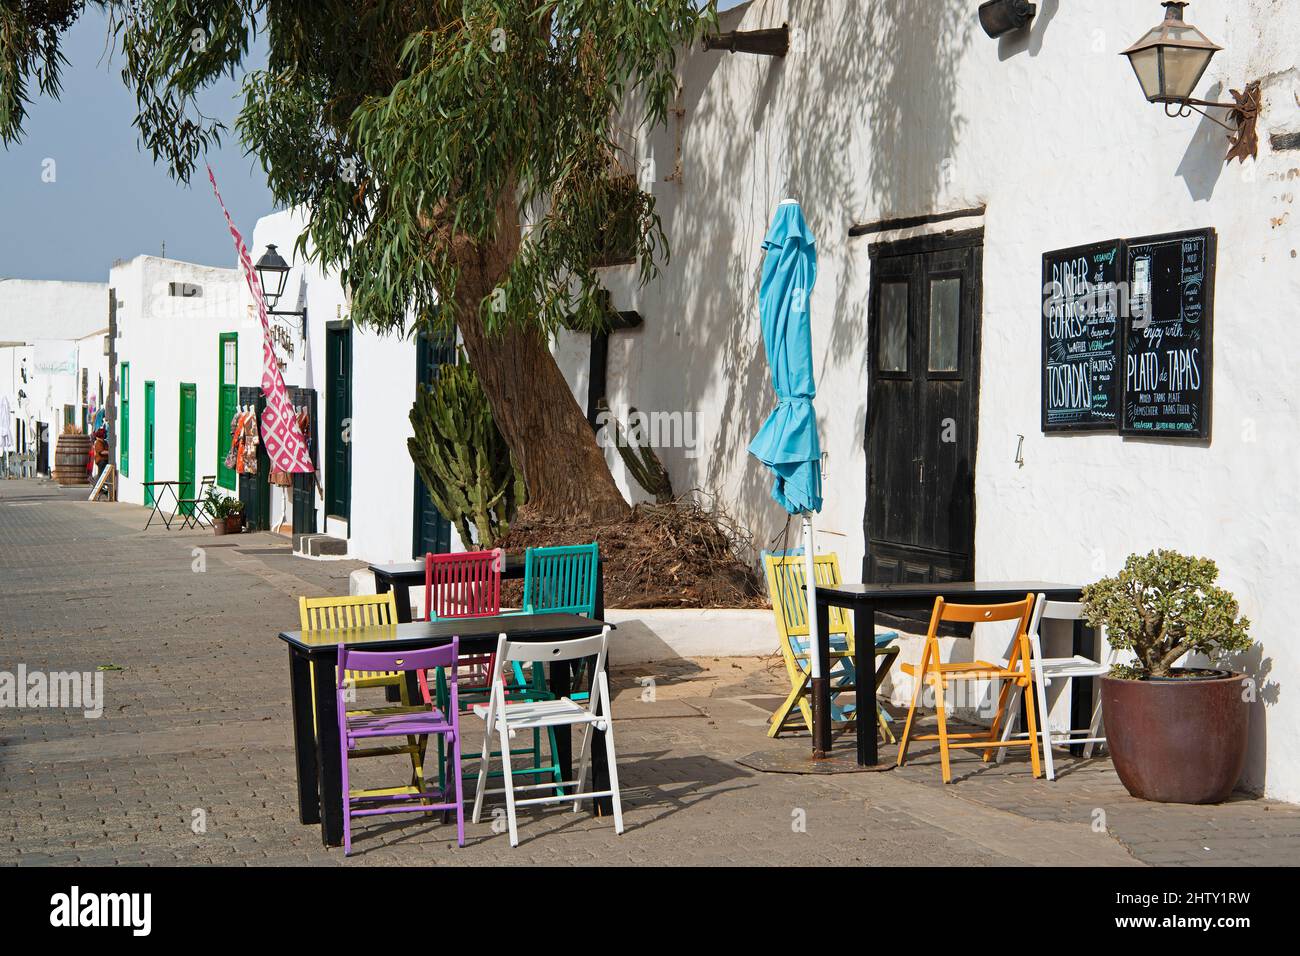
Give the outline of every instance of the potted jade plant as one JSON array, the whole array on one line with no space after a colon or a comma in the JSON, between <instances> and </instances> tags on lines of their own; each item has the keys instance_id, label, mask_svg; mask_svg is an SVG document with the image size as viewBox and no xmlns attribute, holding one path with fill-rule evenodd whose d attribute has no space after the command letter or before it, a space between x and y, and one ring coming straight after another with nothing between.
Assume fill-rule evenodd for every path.
<instances>
[{"instance_id":1,"label":"potted jade plant","mask_svg":"<svg viewBox=\"0 0 1300 956\"><path fill-rule=\"evenodd\" d=\"M1116 665L1101 681L1102 711L1114 767L1128 792L1137 798L1170 803L1218 803L1228 798L1243 770L1248 740L1250 679L1220 666L1224 657L1250 648L1249 624L1231 593L1215 584L1219 572L1214 561L1160 549L1143 556L1131 555L1119 574L1083 588L1084 613L1092 627L1105 627L1111 647L1134 654L1132 662ZM1211 666L1175 667L1188 652L1208 658Z\"/></svg>"},{"instance_id":2,"label":"potted jade plant","mask_svg":"<svg viewBox=\"0 0 1300 956\"><path fill-rule=\"evenodd\" d=\"M242 529L243 517L243 505L240 500L219 494L213 488L209 490L203 506L211 517L214 534L219 535L239 533Z\"/></svg>"}]
</instances>

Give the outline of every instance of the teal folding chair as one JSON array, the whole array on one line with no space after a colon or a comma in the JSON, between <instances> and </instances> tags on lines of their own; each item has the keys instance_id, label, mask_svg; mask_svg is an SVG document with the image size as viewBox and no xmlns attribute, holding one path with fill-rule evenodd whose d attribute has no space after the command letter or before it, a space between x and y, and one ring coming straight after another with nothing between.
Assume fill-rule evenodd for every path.
<instances>
[{"instance_id":1,"label":"teal folding chair","mask_svg":"<svg viewBox=\"0 0 1300 956\"><path fill-rule=\"evenodd\" d=\"M598 543L580 545L530 548L526 552L522 613L569 613L594 618L599 566ZM531 680L527 682L532 689L543 690L547 689L539 664L533 664ZM583 661L574 667L572 686L577 687L585 674L587 662ZM589 700L589 692L569 693L569 698L576 701ZM524 676L517 663L516 680L524 684Z\"/></svg>"}]
</instances>

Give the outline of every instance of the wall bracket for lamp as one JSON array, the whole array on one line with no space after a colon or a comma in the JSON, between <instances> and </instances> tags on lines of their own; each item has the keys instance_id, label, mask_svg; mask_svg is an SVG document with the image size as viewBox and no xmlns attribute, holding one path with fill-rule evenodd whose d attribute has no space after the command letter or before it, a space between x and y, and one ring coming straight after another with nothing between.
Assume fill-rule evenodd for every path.
<instances>
[{"instance_id":1,"label":"wall bracket for lamp","mask_svg":"<svg viewBox=\"0 0 1300 956\"><path fill-rule=\"evenodd\" d=\"M1261 81L1252 81L1243 91L1229 90L1235 102L1223 103L1189 98L1164 103L1166 116L1186 118L1194 111L1199 113L1225 129L1229 134L1230 149L1224 160L1229 163L1235 158L1242 162L1249 158L1257 158L1259 142L1257 124L1262 108ZM1227 110L1232 120L1233 126L1206 112L1209 107Z\"/></svg>"},{"instance_id":2,"label":"wall bracket for lamp","mask_svg":"<svg viewBox=\"0 0 1300 956\"><path fill-rule=\"evenodd\" d=\"M705 36L703 42L703 50L724 50L734 54L738 52L777 57L785 57L790 49L790 29L787 23L778 28L744 31L735 31Z\"/></svg>"}]
</instances>

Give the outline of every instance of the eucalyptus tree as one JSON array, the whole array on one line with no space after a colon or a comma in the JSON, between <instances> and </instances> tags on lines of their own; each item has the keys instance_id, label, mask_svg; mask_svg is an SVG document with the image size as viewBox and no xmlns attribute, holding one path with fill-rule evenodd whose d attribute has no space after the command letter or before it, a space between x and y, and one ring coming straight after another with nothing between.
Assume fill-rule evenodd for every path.
<instances>
[{"instance_id":1,"label":"eucalyptus tree","mask_svg":"<svg viewBox=\"0 0 1300 956\"><path fill-rule=\"evenodd\" d=\"M143 145L181 181L190 181L208 147L228 131L198 108L198 93L221 76L246 74L235 132L262 165L277 203L302 207L310 218L299 249L341 274L355 323L406 334L408 313L427 325L455 321L501 431L525 477L531 513L540 518L604 519L627 511L591 429L548 349L548 338L557 328L596 329L607 319L596 268L616 249L648 282L668 250L652 195L642 189L625 149L633 125L662 123L677 91L676 57L717 16L714 0L91 0L108 12L111 37L138 108L134 122ZM0 0L0 141L17 139L33 89L58 95L62 35L88 5L77 0ZM267 36L266 66L249 63L259 31Z\"/></svg>"}]
</instances>

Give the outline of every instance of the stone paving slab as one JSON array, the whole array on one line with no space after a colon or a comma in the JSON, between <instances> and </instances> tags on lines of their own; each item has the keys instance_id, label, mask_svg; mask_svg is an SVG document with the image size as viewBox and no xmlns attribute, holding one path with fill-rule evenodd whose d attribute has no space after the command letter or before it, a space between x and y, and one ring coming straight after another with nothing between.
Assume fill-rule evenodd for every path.
<instances>
[{"instance_id":1,"label":"stone paving slab","mask_svg":"<svg viewBox=\"0 0 1300 956\"><path fill-rule=\"evenodd\" d=\"M0 668L91 670L108 662L122 669L104 673L105 709L99 720L61 709L0 710L0 864L336 865L345 862L341 850L321 847L318 828L297 823L285 649L274 634L297 624L297 595L345 594L354 561L315 562L293 557L284 538L261 534L216 539L210 532L142 531L146 510L127 504L89 504L38 481L0 483ZM766 718L782 697L780 668L772 661L703 659L614 669L616 733L628 831L616 837L611 820L555 807L521 814L521 846L510 849L501 816L467 827L467 847L455 848L454 829L433 818L366 821L348 865L654 864L879 865L1127 865L1206 862L1202 841L1216 848L1210 857L1227 862L1295 862L1296 808L1248 799L1215 808L1162 808L1126 798L1105 761L1068 772L1054 786L1032 781L1017 763L963 776L954 786L939 786L937 764L921 752L914 764L894 772L814 777L756 773L737 762L745 754L767 747L808 748L807 737L765 738ZM381 759L360 762L360 783L387 781L403 767ZM477 751L475 720L466 719L467 752ZM1097 807L1106 810L1106 826L1092 824Z\"/></svg>"}]
</instances>

